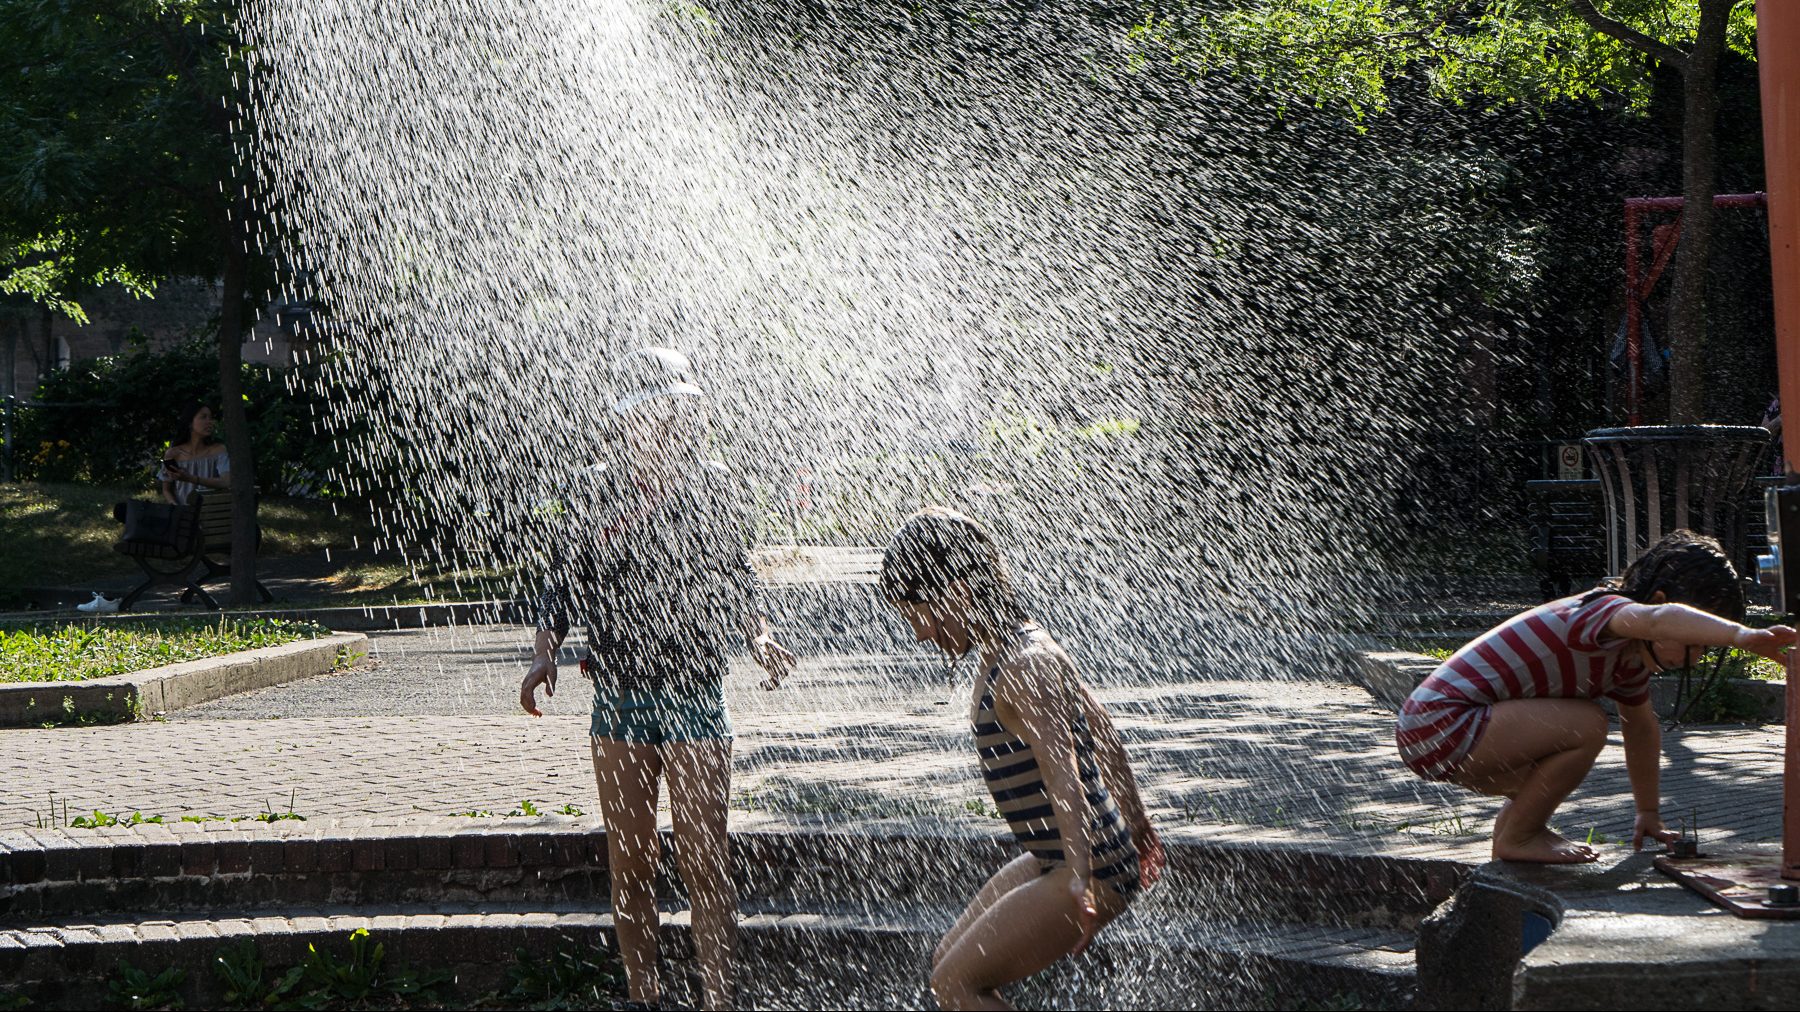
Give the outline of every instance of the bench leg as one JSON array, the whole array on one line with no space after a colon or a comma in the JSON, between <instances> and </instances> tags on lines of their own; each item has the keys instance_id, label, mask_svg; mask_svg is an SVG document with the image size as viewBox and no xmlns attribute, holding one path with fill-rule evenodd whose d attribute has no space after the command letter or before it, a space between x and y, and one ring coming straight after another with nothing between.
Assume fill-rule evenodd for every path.
<instances>
[{"instance_id":1,"label":"bench leg","mask_svg":"<svg viewBox=\"0 0 1800 1012\"><path fill-rule=\"evenodd\" d=\"M262 603L272 603L274 599L268 589L260 581L256 581L256 589Z\"/></svg>"},{"instance_id":2,"label":"bench leg","mask_svg":"<svg viewBox=\"0 0 1800 1012\"><path fill-rule=\"evenodd\" d=\"M198 597L206 607L212 610L220 610L220 604L196 582L191 582L183 594L181 599L185 603L191 601L194 597Z\"/></svg>"},{"instance_id":3,"label":"bench leg","mask_svg":"<svg viewBox=\"0 0 1800 1012\"><path fill-rule=\"evenodd\" d=\"M130 611L145 592L155 586L157 582L153 577L146 580L130 592L120 601L120 612Z\"/></svg>"}]
</instances>

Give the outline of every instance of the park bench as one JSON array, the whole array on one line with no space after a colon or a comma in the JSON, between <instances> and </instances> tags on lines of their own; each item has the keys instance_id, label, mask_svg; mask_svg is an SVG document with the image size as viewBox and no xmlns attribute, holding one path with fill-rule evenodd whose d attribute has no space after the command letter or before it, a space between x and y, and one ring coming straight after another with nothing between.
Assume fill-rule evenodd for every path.
<instances>
[{"instance_id":1,"label":"park bench","mask_svg":"<svg viewBox=\"0 0 1800 1012\"><path fill-rule=\"evenodd\" d=\"M1576 578L1589 581L1608 575L1608 552L1604 496L1599 479L1525 481L1531 562L1540 576L1540 590L1546 600L1571 594ZM1753 479L1748 497L1728 523L1727 543L1736 541L1740 557L1732 560L1742 574L1754 573L1754 556L1767 550L1762 499L1764 490L1780 482L1773 476Z\"/></svg>"},{"instance_id":2,"label":"park bench","mask_svg":"<svg viewBox=\"0 0 1800 1012\"><path fill-rule=\"evenodd\" d=\"M1575 578L1597 579L1605 574L1607 545L1603 493L1598 479L1529 480L1525 484L1530 540L1529 557L1540 578L1539 588L1545 600L1571 594Z\"/></svg>"},{"instance_id":3,"label":"park bench","mask_svg":"<svg viewBox=\"0 0 1800 1012\"><path fill-rule=\"evenodd\" d=\"M234 500L231 491L201 493L194 504L184 508L173 545L121 540L114 544L114 550L135 560L145 576L144 582L127 594L120 604L120 611L129 611L143 594L157 586L182 587L181 602L190 603L197 599L215 611L221 606L203 587L206 582L230 576L230 563L216 560L230 557ZM274 599L260 581L254 584L261 600L266 603Z\"/></svg>"}]
</instances>

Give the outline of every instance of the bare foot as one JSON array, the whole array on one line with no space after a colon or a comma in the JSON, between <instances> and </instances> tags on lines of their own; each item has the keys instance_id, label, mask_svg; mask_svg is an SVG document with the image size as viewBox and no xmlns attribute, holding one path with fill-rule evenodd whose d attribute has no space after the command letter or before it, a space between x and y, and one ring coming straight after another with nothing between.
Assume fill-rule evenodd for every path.
<instances>
[{"instance_id":1,"label":"bare foot","mask_svg":"<svg viewBox=\"0 0 1800 1012\"><path fill-rule=\"evenodd\" d=\"M1491 855L1498 860L1553 864L1589 863L1598 860L1598 852L1586 845L1572 842L1546 828L1521 841L1503 840L1496 835Z\"/></svg>"},{"instance_id":2,"label":"bare foot","mask_svg":"<svg viewBox=\"0 0 1800 1012\"><path fill-rule=\"evenodd\" d=\"M1513 801L1509 798L1504 803L1495 816L1493 827L1493 837L1497 840L1507 837L1507 823L1513 807Z\"/></svg>"}]
</instances>

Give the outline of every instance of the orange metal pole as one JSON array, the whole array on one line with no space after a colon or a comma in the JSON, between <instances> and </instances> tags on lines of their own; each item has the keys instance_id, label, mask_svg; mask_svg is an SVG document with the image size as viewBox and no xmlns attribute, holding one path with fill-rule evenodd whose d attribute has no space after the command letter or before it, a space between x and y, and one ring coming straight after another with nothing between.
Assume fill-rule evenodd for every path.
<instances>
[{"instance_id":1,"label":"orange metal pole","mask_svg":"<svg viewBox=\"0 0 1800 1012\"><path fill-rule=\"evenodd\" d=\"M1792 471L1800 465L1800 135L1800 3L1795 0L1762 0L1757 5L1759 66L1779 386L1783 414L1795 414L1795 424L1783 424L1783 445L1791 485L1800 480ZM1800 879L1800 676L1800 659L1789 653L1787 678L1782 878ZM1800 549L1800 539L1784 531L1783 553Z\"/></svg>"}]
</instances>

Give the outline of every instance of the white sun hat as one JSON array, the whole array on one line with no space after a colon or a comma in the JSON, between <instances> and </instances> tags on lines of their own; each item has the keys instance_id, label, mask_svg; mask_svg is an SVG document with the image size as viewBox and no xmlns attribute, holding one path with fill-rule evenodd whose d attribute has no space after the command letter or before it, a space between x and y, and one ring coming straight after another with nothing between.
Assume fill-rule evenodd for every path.
<instances>
[{"instance_id":1,"label":"white sun hat","mask_svg":"<svg viewBox=\"0 0 1800 1012\"><path fill-rule=\"evenodd\" d=\"M686 355L668 348L644 347L632 351L620 357L613 365L613 380L617 397L611 408L619 416L625 416L642 404L665 397L683 397L704 398L705 392L692 381L691 363Z\"/></svg>"}]
</instances>

